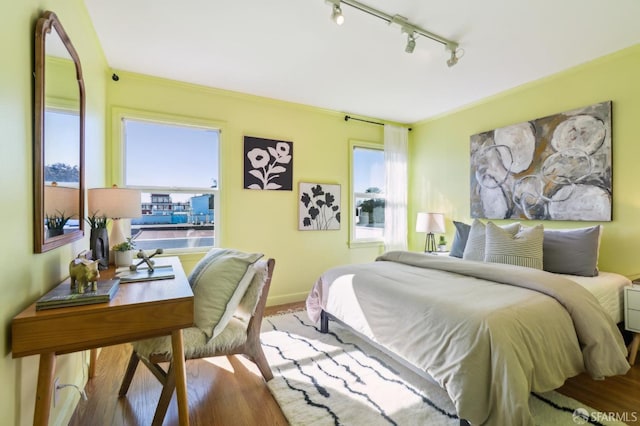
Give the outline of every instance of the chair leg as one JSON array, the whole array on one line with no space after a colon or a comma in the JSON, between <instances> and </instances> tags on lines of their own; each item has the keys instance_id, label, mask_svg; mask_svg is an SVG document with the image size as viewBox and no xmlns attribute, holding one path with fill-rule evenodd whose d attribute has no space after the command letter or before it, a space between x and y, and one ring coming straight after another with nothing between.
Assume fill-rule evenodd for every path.
<instances>
[{"instance_id":1,"label":"chair leg","mask_svg":"<svg viewBox=\"0 0 640 426\"><path fill-rule=\"evenodd\" d=\"M257 365L265 381L272 380L273 376L272 372L264 354L261 343L260 342L259 335L250 335L245 343L244 347L242 352L253 362Z\"/></svg>"},{"instance_id":2,"label":"chair leg","mask_svg":"<svg viewBox=\"0 0 640 426\"><path fill-rule=\"evenodd\" d=\"M262 375L267 382L273 378L273 374L267 361L261 346L258 346L254 351L252 357L254 362L258 367Z\"/></svg>"},{"instance_id":3,"label":"chair leg","mask_svg":"<svg viewBox=\"0 0 640 426\"><path fill-rule=\"evenodd\" d=\"M154 416L152 423L152 426L161 426L163 422L165 416L176 386L175 373L173 362L171 362L168 369L167 374L156 410Z\"/></svg>"},{"instance_id":4,"label":"chair leg","mask_svg":"<svg viewBox=\"0 0 640 426\"><path fill-rule=\"evenodd\" d=\"M135 350L133 350L122 382L121 387L119 391L119 397L125 396L129 388L131 383L138 364L140 360Z\"/></svg>"}]
</instances>

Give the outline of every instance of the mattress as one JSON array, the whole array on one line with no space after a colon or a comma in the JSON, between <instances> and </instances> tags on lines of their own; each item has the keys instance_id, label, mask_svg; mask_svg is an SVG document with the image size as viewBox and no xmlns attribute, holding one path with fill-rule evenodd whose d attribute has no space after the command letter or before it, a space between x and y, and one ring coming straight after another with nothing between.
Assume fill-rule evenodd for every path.
<instances>
[{"instance_id":1,"label":"mattress","mask_svg":"<svg viewBox=\"0 0 640 426\"><path fill-rule=\"evenodd\" d=\"M594 277L587 277L571 275L563 275L564 277L577 283L586 289L595 296L605 310L616 323L622 322L624 318L623 299L623 287L631 285L631 281L626 277L616 273L600 271L598 276Z\"/></svg>"}]
</instances>

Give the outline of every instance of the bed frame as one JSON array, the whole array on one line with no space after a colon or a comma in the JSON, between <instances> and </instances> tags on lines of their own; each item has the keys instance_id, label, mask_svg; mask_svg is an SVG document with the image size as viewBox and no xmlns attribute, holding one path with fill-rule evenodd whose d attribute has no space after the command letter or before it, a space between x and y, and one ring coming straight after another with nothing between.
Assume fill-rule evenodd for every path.
<instances>
[{"instance_id":1,"label":"bed frame","mask_svg":"<svg viewBox=\"0 0 640 426\"><path fill-rule=\"evenodd\" d=\"M419 368L400 356L372 340L363 334L355 330L341 320L323 310L322 309L320 320L320 331L325 334L329 332L329 320L334 321L385 354L404 367L421 377L433 383L437 384L433 378L425 371ZM460 426L471 426L469 422L463 419L460 419Z\"/></svg>"}]
</instances>

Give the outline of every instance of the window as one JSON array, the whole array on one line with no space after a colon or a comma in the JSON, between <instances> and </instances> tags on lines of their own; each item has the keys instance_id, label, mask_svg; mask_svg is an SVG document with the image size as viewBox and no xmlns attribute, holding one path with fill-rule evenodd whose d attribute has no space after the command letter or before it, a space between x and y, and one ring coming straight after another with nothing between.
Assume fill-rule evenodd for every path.
<instances>
[{"instance_id":1,"label":"window","mask_svg":"<svg viewBox=\"0 0 640 426\"><path fill-rule=\"evenodd\" d=\"M123 140L123 177L125 186L140 189L142 193L141 207L142 217L131 220L131 233L137 248L147 250L161 248L166 250L195 248L209 248L216 245L215 228L220 225L216 213L219 209L218 193L220 129L180 124L171 124L125 117L121 119Z\"/></svg>"},{"instance_id":2,"label":"window","mask_svg":"<svg viewBox=\"0 0 640 426\"><path fill-rule=\"evenodd\" d=\"M352 218L351 223L351 243L383 242L385 217L384 219L385 197L384 190L385 176L384 151L382 145L354 141L351 145Z\"/></svg>"}]
</instances>

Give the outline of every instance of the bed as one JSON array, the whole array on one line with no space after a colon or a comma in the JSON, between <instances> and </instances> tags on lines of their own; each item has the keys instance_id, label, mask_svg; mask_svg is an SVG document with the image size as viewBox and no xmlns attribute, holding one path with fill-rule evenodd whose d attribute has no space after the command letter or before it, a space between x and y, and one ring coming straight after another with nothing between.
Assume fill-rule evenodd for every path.
<instances>
[{"instance_id":1,"label":"bed","mask_svg":"<svg viewBox=\"0 0 640 426\"><path fill-rule=\"evenodd\" d=\"M336 267L325 272L314 285L306 301L308 315L315 322L327 313L388 352L406 361L445 389L454 403L459 417L475 425L534 425L528 405L530 392L546 392L560 387L566 379L585 371L596 379L626 373L630 367L627 361L625 344L616 324L621 318L621 290L630 281L619 274L600 272L597 277L574 277L525 267L398 251L383 254L375 262Z\"/></svg>"}]
</instances>

